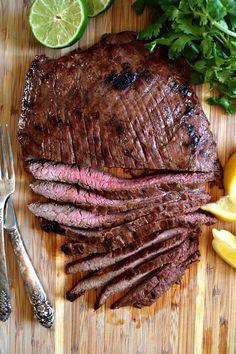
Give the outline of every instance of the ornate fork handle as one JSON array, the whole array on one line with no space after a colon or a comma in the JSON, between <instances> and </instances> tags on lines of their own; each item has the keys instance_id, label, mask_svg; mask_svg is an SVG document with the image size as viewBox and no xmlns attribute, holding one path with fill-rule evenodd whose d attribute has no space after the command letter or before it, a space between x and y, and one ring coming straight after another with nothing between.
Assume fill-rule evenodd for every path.
<instances>
[{"instance_id":1,"label":"ornate fork handle","mask_svg":"<svg viewBox=\"0 0 236 354\"><path fill-rule=\"evenodd\" d=\"M0 206L0 321L6 321L9 317L11 313L10 291L9 283L8 279L6 263L5 248L4 240L3 221L3 206Z\"/></svg>"},{"instance_id":2,"label":"ornate fork handle","mask_svg":"<svg viewBox=\"0 0 236 354\"><path fill-rule=\"evenodd\" d=\"M31 304L33 308L35 318L39 321L42 326L49 328L52 326L54 319L54 312L52 307L47 298L47 296L33 266L29 256L27 252L21 235L18 229L6 230L10 237L12 246L17 259L17 261L22 278Z\"/></svg>"}]
</instances>

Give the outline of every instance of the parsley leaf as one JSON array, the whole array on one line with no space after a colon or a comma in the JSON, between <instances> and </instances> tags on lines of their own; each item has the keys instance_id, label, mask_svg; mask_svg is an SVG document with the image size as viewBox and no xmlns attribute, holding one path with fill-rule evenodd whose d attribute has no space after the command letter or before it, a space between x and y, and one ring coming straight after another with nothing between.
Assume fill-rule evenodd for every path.
<instances>
[{"instance_id":1,"label":"parsley leaf","mask_svg":"<svg viewBox=\"0 0 236 354\"><path fill-rule=\"evenodd\" d=\"M136 0L132 6L138 14L143 12L146 6L153 6L155 11L158 15L154 19L152 24L139 33L138 38L149 41L146 46L151 52L159 45L167 46L169 58L174 59L182 55L192 68L191 81L197 85L208 81L211 85L211 90L214 89L218 90L218 95L213 96L207 101L211 104L216 104L222 106L228 114L236 112L236 4L236 0Z\"/></svg>"},{"instance_id":2,"label":"parsley leaf","mask_svg":"<svg viewBox=\"0 0 236 354\"><path fill-rule=\"evenodd\" d=\"M187 35L181 35L180 37L173 41L169 49L169 55L170 59L174 59L177 58L184 49L187 43L191 42L193 38L193 36Z\"/></svg>"},{"instance_id":3,"label":"parsley leaf","mask_svg":"<svg viewBox=\"0 0 236 354\"><path fill-rule=\"evenodd\" d=\"M166 16L163 15L160 17L152 24L138 34L138 39L145 40L152 39L153 37L157 37L159 34L166 19Z\"/></svg>"},{"instance_id":4,"label":"parsley leaf","mask_svg":"<svg viewBox=\"0 0 236 354\"><path fill-rule=\"evenodd\" d=\"M136 0L132 5L132 6L136 12L138 14L142 14L144 10L145 6L145 0Z\"/></svg>"}]
</instances>

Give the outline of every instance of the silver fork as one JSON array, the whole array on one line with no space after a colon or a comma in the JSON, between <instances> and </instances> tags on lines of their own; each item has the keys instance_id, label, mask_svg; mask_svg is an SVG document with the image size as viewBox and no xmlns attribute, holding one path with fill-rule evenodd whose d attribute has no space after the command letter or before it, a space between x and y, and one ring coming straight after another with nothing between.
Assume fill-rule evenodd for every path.
<instances>
[{"instance_id":1,"label":"silver fork","mask_svg":"<svg viewBox=\"0 0 236 354\"><path fill-rule=\"evenodd\" d=\"M49 301L45 291L41 282L36 272L29 256L22 237L15 213L14 206L10 197L7 202L5 210L5 214L4 225L5 230L10 237L11 244L13 248L19 268L20 273L25 286L26 291L30 302L33 308L34 316L40 323L43 327L49 328L52 326L54 319L54 310Z\"/></svg>"},{"instance_id":2,"label":"silver fork","mask_svg":"<svg viewBox=\"0 0 236 354\"><path fill-rule=\"evenodd\" d=\"M15 178L12 149L10 138L7 125L6 128L6 137L8 148L6 151L3 134L2 128L0 125L0 321L5 321L9 318L11 311L10 290L7 272L5 251L4 234L4 210L6 202L10 195L14 192L15 188Z\"/></svg>"}]
</instances>

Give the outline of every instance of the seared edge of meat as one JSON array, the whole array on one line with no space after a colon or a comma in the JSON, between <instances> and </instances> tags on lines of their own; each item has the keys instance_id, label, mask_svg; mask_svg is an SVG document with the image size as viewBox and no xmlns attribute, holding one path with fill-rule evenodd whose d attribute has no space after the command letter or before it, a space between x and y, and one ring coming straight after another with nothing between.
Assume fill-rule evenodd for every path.
<instances>
[{"instance_id":1,"label":"seared edge of meat","mask_svg":"<svg viewBox=\"0 0 236 354\"><path fill-rule=\"evenodd\" d=\"M184 261L191 251L194 250L194 253L198 248L198 240L196 237L192 239L188 238L180 245L175 248L170 250L165 253L158 256L151 260L131 269L129 269L123 273L118 277L114 279L105 286L101 292L97 300L95 307L96 309L102 306L107 300L111 296L119 292L130 288L154 270L162 267L166 264L176 262L180 260Z\"/></svg>"},{"instance_id":2,"label":"seared edge of meat","mask_svg":"<svg viewBox=\"0 0 236 354\"><path fill-rule=\"evenodd\" d=\"M122 297L110 306L113 310L124 306L132 306L140 308L144 306L149 306L154 302L174 284L179 282L180 278L184 275L185 270L192 264L199 261L200 254L198 250L190 254L188 258L178 263L176 262L170 263L162 267L157 269L153 272L148 277L143 280L130 290Z\"/></svg>"}]
</instances>

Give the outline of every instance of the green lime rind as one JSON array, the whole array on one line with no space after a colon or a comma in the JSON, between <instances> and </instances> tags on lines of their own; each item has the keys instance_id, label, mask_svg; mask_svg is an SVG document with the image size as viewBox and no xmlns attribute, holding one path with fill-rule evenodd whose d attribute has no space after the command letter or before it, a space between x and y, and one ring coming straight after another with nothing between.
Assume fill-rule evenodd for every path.
<instances>
[{"instance_id":1,"label":"green lime rind","mask_svg":"<svg viewBox=\"0 0 236 354\"><path fill-rule=\"evenodd\" d=\"M95 17L97 16L108 9L112 4L113 2L113 0L85 0L88 12L88 17Z\"/></svg>"},{"instance_id":2,"label":"green lime rind","mask_svg":"<svg viewBox=\"0 0 236 354\"><path fill-rule=\"evenodd\" d=\"M29 14L29 23L34 36L40 43L49 48L64 48L72 45L81 38L87 26L88 18L87 8L83 0L70 0L66 1L56 0L53 1L49 0L35 0L32 5Z\"/></svg>"}]
</instances>

